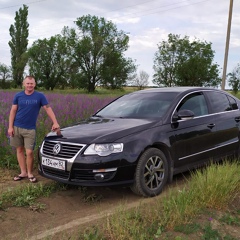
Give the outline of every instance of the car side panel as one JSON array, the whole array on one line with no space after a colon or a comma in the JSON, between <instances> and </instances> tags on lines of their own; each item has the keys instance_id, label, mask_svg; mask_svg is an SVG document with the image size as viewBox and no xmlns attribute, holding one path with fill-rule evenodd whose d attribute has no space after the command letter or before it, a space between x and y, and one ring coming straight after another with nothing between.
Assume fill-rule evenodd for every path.
<instances>
[{"instance_id":1,"label":"car side panel","mask_svg":"<svg viewBox=\"0 0 240 240\"><path fill-rule=\"evenodd\" d=\"M213 115L215 116L216 131L216 138L217 140L216 147L218 150L218 155L223 156L231 155L236 153L237 151L238 153L239 145L239 137L240 121L239 123L240 118L240 114L239 110L234 110L236 111L231 111Z\"/></svg>"},{"instance_id":2,"label":"car side panel","mask_svg":"<svg viewBox=\"0 0 240 240\"><path fill-rule=\"evenodd\" d=\"M172 124L173 130L175 136L173 146L173 150L175 154L174 164L175 168L182 167L183 165L187 166L196 164L198 161L202 161L212 156L213 152L218 141L216 136L215 119L213 116L205 115L207 116L197 117L189 120L181 121Z\"/></svg>"}]
</instances>

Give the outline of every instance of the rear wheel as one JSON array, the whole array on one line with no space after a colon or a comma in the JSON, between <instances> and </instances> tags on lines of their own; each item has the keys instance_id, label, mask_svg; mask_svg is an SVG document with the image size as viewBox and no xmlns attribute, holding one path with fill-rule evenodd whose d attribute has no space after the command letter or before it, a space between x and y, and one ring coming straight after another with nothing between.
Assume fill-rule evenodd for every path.
<instances>
[{"instance_id":1,"label":"rear wheel","mask_svg":"<svg viewBox=\"0 0 240 240\"><path fill-rule=\"evenodd\" d=\"M169 166L166 158L162 151L156 148L150 148L144 152L140 158L136 168L134 184L131 187L132 191L137 194L146 197L152 197L158 195L162 192L163 188L166 184L167 183Z\"/></svg>"}]
</instances>

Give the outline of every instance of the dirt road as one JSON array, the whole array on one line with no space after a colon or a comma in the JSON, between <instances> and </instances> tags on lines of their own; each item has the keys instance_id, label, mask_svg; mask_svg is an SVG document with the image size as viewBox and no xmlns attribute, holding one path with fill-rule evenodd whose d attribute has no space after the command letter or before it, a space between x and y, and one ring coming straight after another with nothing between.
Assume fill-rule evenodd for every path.
<instances>
[{"instance_id":1,"label":"dirt road","mask_svg":"<svg viewBox=\"0 0 240 240\"><path fill-rule=\"evenodd\" d=\"M47 239L47 237L52 237L57 233L68 231L77 226L88 226L113 212L119 206L126 208L130 208L146 202L154 201L157 198L143 198L133 194L129 188L118 187L108 188L98 187L100 188L87 188L87 190L80 190L76 188L69 189L64 191L60 191L52 194L48 197L41 198L37 200L37 205L29 207L12 207L4 211L0 211L0 239L4 240L27 239L33 240L36 239ZM23 180L20 182L8 182L0 183L1 189L8 187L13 187L19 184L29 184L28 180ZM183 177L177 176L170 187L182 187L184 183ZM38 175L39 183L47 181L39 176ZM164 192L159 197L165 196Z\"/></svg>"}]
</instances>

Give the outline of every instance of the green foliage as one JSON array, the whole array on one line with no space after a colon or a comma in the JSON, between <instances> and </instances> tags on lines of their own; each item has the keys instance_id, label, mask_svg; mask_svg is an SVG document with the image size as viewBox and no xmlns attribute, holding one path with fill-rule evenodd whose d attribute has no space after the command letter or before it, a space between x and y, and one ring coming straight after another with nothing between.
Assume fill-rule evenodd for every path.
<instances>
[{"instance_id":1,"label":"green foliage","mask_svg":"<svg viewBox=\"0 0 240 240\"><path fill-rule=\"evenodd\" d=\"M15 153L15 149L12 148L9 144L9 139L7 139L6 134L6 130L5 126L1 125L0 126L0 143L1 141L0 154L1 157L0 162L0 168L15 169L19 168L18 167L18 164L16 160ZM1 113L4 111L1 111L4 106L4 103L0 103L0 114Z\"/></svg>"},{"instance_id":2,"label":"green foliage","mask_svg":"<svg viewBox=\"0 0 240 240\"><path fill-rule=\"evenodd\" d=\"M237 67L234 68L232 72L227 75L228 77L228 82L230 86L231 86L234 93L235 94L237 94L240 87L240 64L238 64Z\"/></svg>"},{"instance_id":3,"label":"green foliage","mask_svg":"<svg viewBox=\"0 0 240 240\"><path fill-rule=\"evenodd\" d=\"M212 164L205 169L201 169L193 173L186 187L182 190L169 190L168 194L163 198L156 198L153 205L149 208L149 203L133 210L127 210L121 209L114 214L114 216L108 219L106 228L107 234L113 239L153 239L150 237L154 236L159 239L166 239L162 237L166 230L171 229L186 234L191 234L198 231L203 231L203 239L218 239L216 237L220 236L218 232L212 229L211 223L206 224L202 227L198 224L194 224L192 223L195 218L206 209L212 208L217 210L226 208L227 204L234 200L235 195L240 187L240 170L238 162L227 162L227 161L222 164ZM225 216L224 221L230 221L233 225L238 222L237 218L226 218ZM227 240L229 238L225 236Z\"/></svg>"},{"instance_id":4,"label":"green foliage","mask_svg":"<svg viewBox=\"0 0 240 240\"><path fill-rule=\"evenodd\" d=\"M233 225L240 226L240 218L237 216L232 215L228 213L224 215L223 215L220 220L221 221L228 224L229 225Z\"/></svg>"},{"instance_id":5,"label":"green foliage","mask_svg":"<svg viewBox=\"0 0 240 240\"><path fill-rule=\"evenodd\" d=\"M101 73L101 79L100 81L101 85L108 89L122 89L128 79L133 77L136 70L136 66L134 65L132 60L130 58L126 59L121 55L118 54L120 53L115 53L111 52L106 58L105 62L103 65Z\"/></svg>"},{"instance_id":6,"label":"green foliage","mask_svg":"<svg viewBox=\"0 0 240 240\"><path fill-rule=\"evenodd\" d=\"M9 187L8 191L2 192L0 198L0 206L2 209L7 207L8 206L31 206L36 203L35 202L37 198L42 197L47 197L53 192L57 190L61 190L62 189L61 184L53 183L49 184L45 184L39 183L33 184L29 183L29 184L12 189L10 188Z\"/></svg>"},{"instance_id":7,"label":"green foliage","mask_svg":"<svg viewBox=\"0 0 240 240\"><path fill-rule=\"evenodd\" d=\"M164 213L159 220L164 226L171 227L175 226L177 224L184 224L188 222L191 217L195 216L201 211L206 208L220 209L224 208L234 199L234 195L238 190L240 186L240 171L239 164L236 162L231 163L226 161L220 165L212 164L208 167L192 173L192 176L189 182L187 187L182 190L178 192L174 191L170 192L167 198L165 198L162 206Z\"/></svg>"},{"instance_id":8,"label":"green foliage","mask_svg":"<svg viewBox=\"0 0 240 240\"><path fill-rule=\"evenodd\" d=\"M211 48L211 43L203 42L197 39L190 41L189 37L187 36L180 38L180 35L168 34L168 41L162 41L158 46L158 50L155 54L154 65L154 70L155 72L153 80L154 83L160 86L169 86L167 87L176 86L218 86L222 80L219 77L218 65L213 63L214 56L214 52Z\"/></svg>"},{"instance_id":9,"label":"green foliage","mask_svg":"<svg viewBox=\"0 0 240 240\"><path fill-rule=\"evenodd\" d=\"M177 224L174 228L175 231L180 232L181 232L188 235L195 232L199 231L201 228L200 224L193 223L189 223L191 224L178 225Z\"/></svg>"},{"instance_id":10,"label":"green foliage","mask_svg":"<svg viewBox=\"0 0 240 240\"><path fill-rule=\"evenodd\" d=\"M107 239L101 234L103 233L99 232L99 229L95 227L90 227L92 228L87 228L82 235L82 236L79 237L79 239L88 240L103 240Z\"/></svg>"},{"instance_id":11,"label":"green foliage","mask_svg":"<svg viewBox=\"0 0 240 240\"><path fill-rule=\"evenodd\" d=\"M191 188L195 191L195 196L197 196L199 202L199 206L201 206L218 209L222 209L233 200L233 194L239 190L240 186L240 169L238 161L234 162L225 161L221 164L212 164L204 170L193 173L191 180L189 183ZM215 176L220 176L220 178ZM204 194L201 193L204 192Z\"/></svg>"},{"instance_id":12,"label":"green foliage","mask_svg":"<svg viewBox=\"0 0 240 240\"><path fill-rule=\"evenodd\" d=\"M34 42L32 46L28 51L30 71L31 75L34 75L40 88L42 87L48 90L52 90L56 87L62 89L68 87L72 88L85 89L89 92L94 92L97 86L101 84L103 86L112 89L120 89L125 85L128 78L136 71L136 67L130 58L125 58L123 53L128 49L129 36L122 31L118 31L116 27L112 22L108 22L103 18L88 15L79 18L75 21L76 29L66 27L62 30L63 35L58 35L54 36L49 39L38 40Z\"/></svg>"},{"instance_id":13,"label":"green foliage","mask_svg":"<svg viewBox=\"0 0 240 240\"><path fill-rule=\"evenodd\" d=\"M239 240L236 238L231 236L231 235L228 234L221 239L226 240Z\"/></svg>"},{"instance_id":14,"label":"green foliage","mask_svg":"<svg viewBox=\"0 0 240 240\"><path fill-rule=\"evenodd\" d=\"M90 194L85 194L83 197L84 202L90 203L94 203L99 202L103 199L103 196L102 195L98 195L94 193Z\"/></svg>"},{"instance_id":15,"label":"green foliage","mask_svg":"<svg viewBox=\"0 0 240 240\"><path fill-rule=\"evenodd\" d=\"M204 233L202 237L203 240L209 240L213 239L211 240L217 239L215 240L220 239L221 239L221 235L220 234L217 230L213 229L210 223L209 223L207 224L206 224L203 230L204 230Z\"/></svg>"},{"instance_id":16,"label":"green foliage","mask_svg":"<svg viewBox=\"0 0 240 240\"><path fill-rule=\"evenodd\" d=\"M68 53L65 39L61 35L57 35L48 39L38 40L34 42L32 46L28 51L29 61L28 61L30 69L29 70L31 75L35 76L37 83L38 87L43 87L47 90L52 90L56 87L63 89L67 86L67 81L69 78L69 74L71 67L71 59Z\"/></svg>"},{"instance_id":17,"label":"green foliage","mask_svg":"<svg viewBox=\"0 0 240 240\"><path fill-rule=\"evenodd\" d=\"M27 21L28 13L28 7L24 4L22 9L21 7L17 13L16 11L15 22L13 26L13 24L11 25L9 30L11 38L10 42L9 40L9 44L11 51L11 57L12 71L13 79L15 83L15 87L21 87L22 83L23 75L25 67L27 63L27 54L26 54L28 43L28 39L29 31L28 29L29 25Z\"/></svg>"},{"instance_id":18,"label":"green foliage","mask_svg":"<svg viewBox=\"0 0 240 240\"><path fill-rule=\"evenodd\" d=\"M133 209L131 209L127 211L123 208L122 209L121 205L114 215L109 218L108 219L106 228L105 228L108 236L110 236L110 239L121 240L129 239L136 240L134 239L138 240L153 239L150 237L155 235L153 234L160 234L157 230L159 226L155 223L150 223L151 219L149 219L141 213L139 208Z\"/></svg>"},{"instance_id":19,"label":"green foliage","mask_svg":"<svg viewBox=\"0 0 240 240\"><path fill-rule=\"evenodd\" d=\"M99 18L95 16L87 15L79 18L75 22L78 29L71 29L66 26L63 30L63 34L67 41L71 54L71 56L74 60L74 69L75 73L74 80L74 85L76 85L80 88L85 88L89 92L94 92L97 85L102 84L113 89L122 87L125 83L130 74L134 72L136 67L131 59L124 58L124 53L128 48L129 37L122 31L118 31L115 25L111 21L107 21L103 18Z\"/></svg>"},{"instance_id":20,"label":"green foliage","mask_svg":"<svg viewBox=\"0 0 240 240\"><path fill-rule=\"evenodd\" d=\"M120 205L113 215L107 217L106 221L100 227L96 226L87 228L82 232L78 232L77 235L71 235L71 239L81 239L92 240L99 239L103 240L107 239L122 240L129 239L133 240L158 239L189 239L181 235L183 234L188 235L192 240L191 233L202 237L198 239L218 239L233 240L237 239L229 235L223 235L222 231L213 227L212 221L212 217L217 218L213 211L211 211L211 218L207 217L205 222L195 223L196 217L200 214L207 210L209 215L209 209L216 208L218 211L223 208L225 209L230 201L234 199L240 186L239 162L225 162L219 165L213 164L206 168L192 173L191 179L187 182L187 186L182 190L173 189L168 191L168 194L162 197L156 197L151 201L134 208L128 209ZM30 184L9 190L0 194L0 209L6 209L9 205L22 206L28 206L31 211L41 211L45 209L45 205L40 203L36 203L37 197L48 196L53 192L57 190L65 191L70 187L75 187L57 183L53 183L45 185L39 183L35 184ZM214 220L233 226L239 226L239 209L234 212L228 213ZM87 188L79 188L86 196L90 196L89 200L95 202L95 195L91 194L87 194ZM217 190L221 192L213 199L211 193L216 194ZM177 236L175 232L180 232L181 236ZM226 192L226 185L230 189ZM167 230L174 229L174 233ZM210 198L210 205L208 198Z\"/></svg>"},{"instance_id":21,"label":"green foliage","mask_svg":"<svg viewBox=\"0 0 240 240\"><path fill-rule=\"evenodd\" d=\"M4 157L3 158L0 162L0 167L4 169L4 168L9 169L17 169L19 168L18 163L16 159L16 158L17 157L12 154L16 152L15 151L14 149L11 154L10 153L9 155L10 151L7 151L11 148L9 145L8 149L5 149L5 151L0 151L0 155Z\"/></svg>"},{"instance_id":22,"label":"green foliage","mask_svg":"<svg viewBox=\"0 0 240 240\"><path fill-rule=\"evenodd\" d=\"M12 73L11 75L11 71L10 67L6 66L8 65L2 64L0 62L0 88L5 89L10 88L10 86L11 82L9 81L11 77Z\"/></svg>"}]
</instances>

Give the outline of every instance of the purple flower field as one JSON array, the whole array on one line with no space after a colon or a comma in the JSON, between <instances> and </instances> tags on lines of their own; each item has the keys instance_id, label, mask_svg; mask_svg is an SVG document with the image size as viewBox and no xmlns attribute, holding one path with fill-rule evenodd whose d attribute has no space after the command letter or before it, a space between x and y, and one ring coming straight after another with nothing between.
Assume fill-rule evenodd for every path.
<instances>
[{"instance_id":1,"label":"purple flower field","mask_svg":"<svg viewBox=\"0 0 240 240\"><path fill-rule=\"evenodd\" d=\"M106 97L93 95L77 94L73 95L73 94L47 93L44 95L48 98L49 103L53 110L61 127L77 122L88 117L108 103L116 97ZM8 156L13 154L13 149L9 146L7 137L8 123L9 114L14 96L17 92L9 91L4 91L0 90L0 155L1 161ZM40 144L45 135L51 130L51 122L49 118L43 109L41 109L39 115L37 123L37 133L36 146Z\"/></svg>"}]
</instances>

